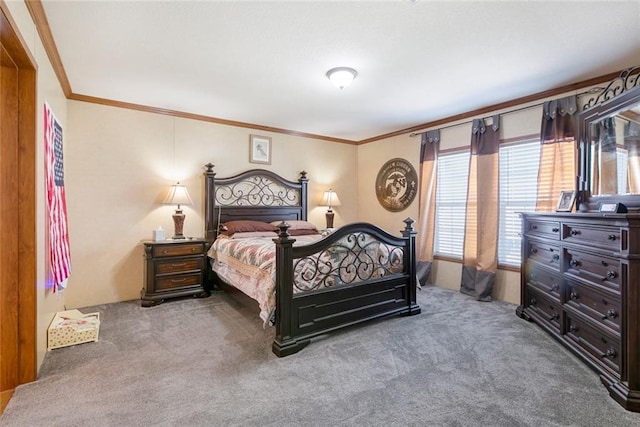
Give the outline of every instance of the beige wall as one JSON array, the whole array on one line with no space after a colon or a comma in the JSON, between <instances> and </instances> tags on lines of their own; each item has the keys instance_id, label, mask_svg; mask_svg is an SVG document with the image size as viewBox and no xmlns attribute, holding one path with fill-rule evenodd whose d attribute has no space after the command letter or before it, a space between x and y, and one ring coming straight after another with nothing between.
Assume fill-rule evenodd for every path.
<instances>
[{"instance_id":1,"label":"beige wall","mask_svg":"<svg viewBox=\"0 0 640 427\"><path fill-rule=\"evenodd\" d=\"M319 227L325 228L325 208L317 207L323 192L331 185L339 195L343 205L336 209L336 226L358 219L357 189L357 146L253 130L75 101L68 101L68 129L65 133L65 163L72 269L64 300L69 308L74 308L139 298L143 280L143 252L141 240L151 238L153 229L162 226L169 236L173 234L172 213L175 207L161 205L170 185L178 180L186 185L194 202L193 206L184 207L186 218L184 232L186 236L202 236L204 231L204 163L212 162L219 177L230 176L250 168L263 167L295 181L301 170L307 170L309 181L309 220ZM272 165L249 164L249 137L252 133L272 137Z\"/></svg>"},{"instance_id":2,"label":"beige wall","mask_svg":"<svg viewBox=\"0 0 640 427\"><path fill-rule=\"evenodd\" d=\"M45 219L44 164L43 113L44 102L48 102L63 127L63 132L67 131L67 101L47 56L30 15L23 1L7 1L12 18L16 22L19 31L27 46L37 63L37 124L36 177L37 193L36 198L37 206L36 219L37 223L36 238L37 274L37 365L40 366L46 352L46 331L55 313L64 309L64 293L53 294L46 284L51 280L46 276L48 269L44 268L48 260L48 256L45 247Z\"/></svg>"}]
</instances>

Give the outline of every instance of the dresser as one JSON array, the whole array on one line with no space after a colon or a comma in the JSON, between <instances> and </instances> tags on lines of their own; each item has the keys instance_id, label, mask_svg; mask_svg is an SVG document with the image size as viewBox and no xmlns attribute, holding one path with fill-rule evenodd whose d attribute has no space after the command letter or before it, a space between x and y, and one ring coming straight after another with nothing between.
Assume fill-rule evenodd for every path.
<instances>
[{"instance_id":1,"label":"dresser","mask_svg":"<svg viewBox=\"0 0 640 427\"><path fill-rule=\"evenodd\" d=\"M143 241L145 253L145 271L144 284L141 294L141 306L148 307L162 303L165 299L188 296L203 297L208 295L204 288L205 272L206 261L205 263L206 239L184 239L182 240L169 240L160 242L150 241Z\"/></svg>"},{"instance_id":2,"label":"dresser","mask_svg":"<svg viewBox=\"0 0 640 427\"><path fill-rule=\"evenodd\" d=\"M522 214L522 246L521 303L516 312L519 317L534 322L576 355L600 375L600 379L617 402L630 411L640 412L640 214L564 213Z\"/></svg>"}]
</instances>

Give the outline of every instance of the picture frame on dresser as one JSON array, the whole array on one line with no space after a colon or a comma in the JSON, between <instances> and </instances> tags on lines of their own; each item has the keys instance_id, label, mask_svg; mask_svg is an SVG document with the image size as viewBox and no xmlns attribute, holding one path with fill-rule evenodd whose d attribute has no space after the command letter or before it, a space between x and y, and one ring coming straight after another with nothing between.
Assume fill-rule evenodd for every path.
<instances>
[{"instance_id":1,"label":"picture frame on dresser","mask_svg":"<svg viewBox=\"0 0 640 427\"><path fill-rule=\"evenodd\" d=\"M556 209L556 212L571 212L576 198L576 191L570 190L561 191Z\"/></svg>"}]
</instances>

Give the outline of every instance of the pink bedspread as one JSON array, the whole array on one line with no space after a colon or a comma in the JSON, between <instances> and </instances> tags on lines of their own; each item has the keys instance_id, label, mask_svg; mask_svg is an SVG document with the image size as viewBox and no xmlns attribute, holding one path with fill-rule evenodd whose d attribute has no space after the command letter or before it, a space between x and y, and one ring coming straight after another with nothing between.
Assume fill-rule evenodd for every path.
<instances>
[{"instance_id":1,"label":"pink bedspread","mask_svg":"<svg viewBox=\"0 0 640 427\"><path fill-rule=\"evenodd\" d=\"M260 317L267 326L275 307L275 244L271 237L257 237L240 239L218 238L208 251L208 255L212 260L212 268L224 281L240 290L244 293L258 302L260 309ZM322 235L312 235L296 236L294 246L309 244L321 239Z\"/></svg>"}]
</instances>

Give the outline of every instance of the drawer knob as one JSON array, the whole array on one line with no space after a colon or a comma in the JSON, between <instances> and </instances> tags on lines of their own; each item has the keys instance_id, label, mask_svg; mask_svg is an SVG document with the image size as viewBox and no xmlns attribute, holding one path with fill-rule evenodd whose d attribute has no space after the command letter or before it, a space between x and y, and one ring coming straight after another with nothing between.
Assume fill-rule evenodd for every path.
<instances>
[{"instance_id":1,"label":"drawer knob","mask_svg":"<svg viewBox=\"0 0 640 427\"><path fill-rule=\"evenodd\" d=\"M162 252L162 254L167 254L168 252L165 248Z\"/></svg>"},{"instance_id":2,"label":"drawer knob","mask_svg":"<svg viewBox=\"0 0 640 427\"><path fill-rule=\"evenodd\" d=\"M530 250L530 254L536 254L538 252L537 248L532 247Z\"/></svg>"},{"instance_id":3,"label":"drawer knob","mask_svg":"<svg viewBox=\"0 0 640 427\"><path fill-rule=\"evenodd\" d=\"M559 254L554 254L552 257L552 261L558 261L559 259Z\"/></svg>"},{"instance_id":4,"label":"drawer knob","mask_svg":"<svg viewBox=\"0 0 640 427\"><path fill-rule=\"evenodd\" d=\"M535 306L537 302L537 301L535 297L532 297L530 300L530 305L531 305Z\"/></svg>"},{"instance_id":5,"label":"drawer knob","mask_svg":"<svg viewBox=\"0 0 640 427\"><path fill-rule=\"evenodd\" d=\"M576 236L580 234L580 231L575 229L572 229L570 232L571 236Z\"/></svg>"},{"instance_id":6,"label":"drawer knob","mask_svg":"<svg viewBox=\"0 0 640 427\"><path fill-rule=\"evenodd\" d=\"M615 241L617 238L618 237L614 234L609 234L608 236L608 240L613 241Z\"/></svg>"},{"instance_id":7,"label":"drawer knob","mask_svg":"<svg viewBox=\"0 0 640 427\"><path fill-rule=\"evenodd\" d=\"M570 299L575 301L576 300L580 297L579 296L577 292L573 291L571 291L570 294Z\"/></svg>"},{"instance_id":8,"label":"drawer knob","mask_svg":"<svg viewBox=\"0 0 640 427\"><path fill-rule=\"evenodd\" d=\"M559 318L559 314L557 313L552 314L554 315L549 316L549 321L554 321L558 319Z\"/></svg>"},{"instance_id":9,"label":"drawer knob","mask_svg":"<svg viewBox=\"0 0 640 427\"><path fill-rule=\"evenodd\" d=\"M559 285L557 283L553 283L551 287L550 292L557 292L559 289Z\"/></svg>"},{"instance_id":10,"label":"drawer knob","mask_svg":"<svg viewBox=\"0 0 640 427\"><path fill-rule=\"evenodd\" d=\"M617 316L618 315L616 311L612 309L609 309L606 314L602 316L603 321L604 320L609 319L615 319Z\"/></svg>"},{"instance_id":11,"label":"drawer knob","mask_svg":"<svg viewBox=\"0 0 640 427\"><path fill-rule=\"evenodd\" d=\"M602 357L610 358L614 358L617 356L617 352L613 349L608 349L605 354L602 355Z\"/></svg>"},{"instance_id":12,"label":"drawer knob","mask_svg":"<svg viewBox=\"0 0 640 427\"><path fill-rule=\"evenodd\" d=\"M569 331L573 333L574 332L578 331L578 327L573 324L572 323L569 327Z\"/></svg>"},{"instance_id":13,"label":"drawer knob","mask_svg":"<svg viewBox=\"0 0 640 427\"><path fill-rule=\"evenodd\" d=\"M555 227L553 229L552 227L552 232L558 232L559 230L559 228Z\"/></svg>"},{"instance_id":14,"label":"drawer knob","mask_svg":"<svg viewBox=\"0 0 640 427\"><path fill-rule=\"evenodd\" d=\"M575 268L576 267L580 264L579 261L575 260L576 259L571 259L569 263L570 266Z\"/></svg>"},{"instance_id":15,"label":"drawer knob","mask_svg":"<svg viewBox=\"0 0 640 427\"><path fill-rule=\"evenodd\" d=\"M533 230L537 230L538 226L537 228L537 225L531 225L531 229Z\"/></svg>"},{"instance_id":16,"label":"drawer knob","mask_svg":"<svg viewBox=\"0 0 640 427\"><path fill-rule=\"evenodd\" d=\"M619 275L614 271L611 270L607 272L607 278L612 279L614 279Z\"/></svg>"}]
</instances>

